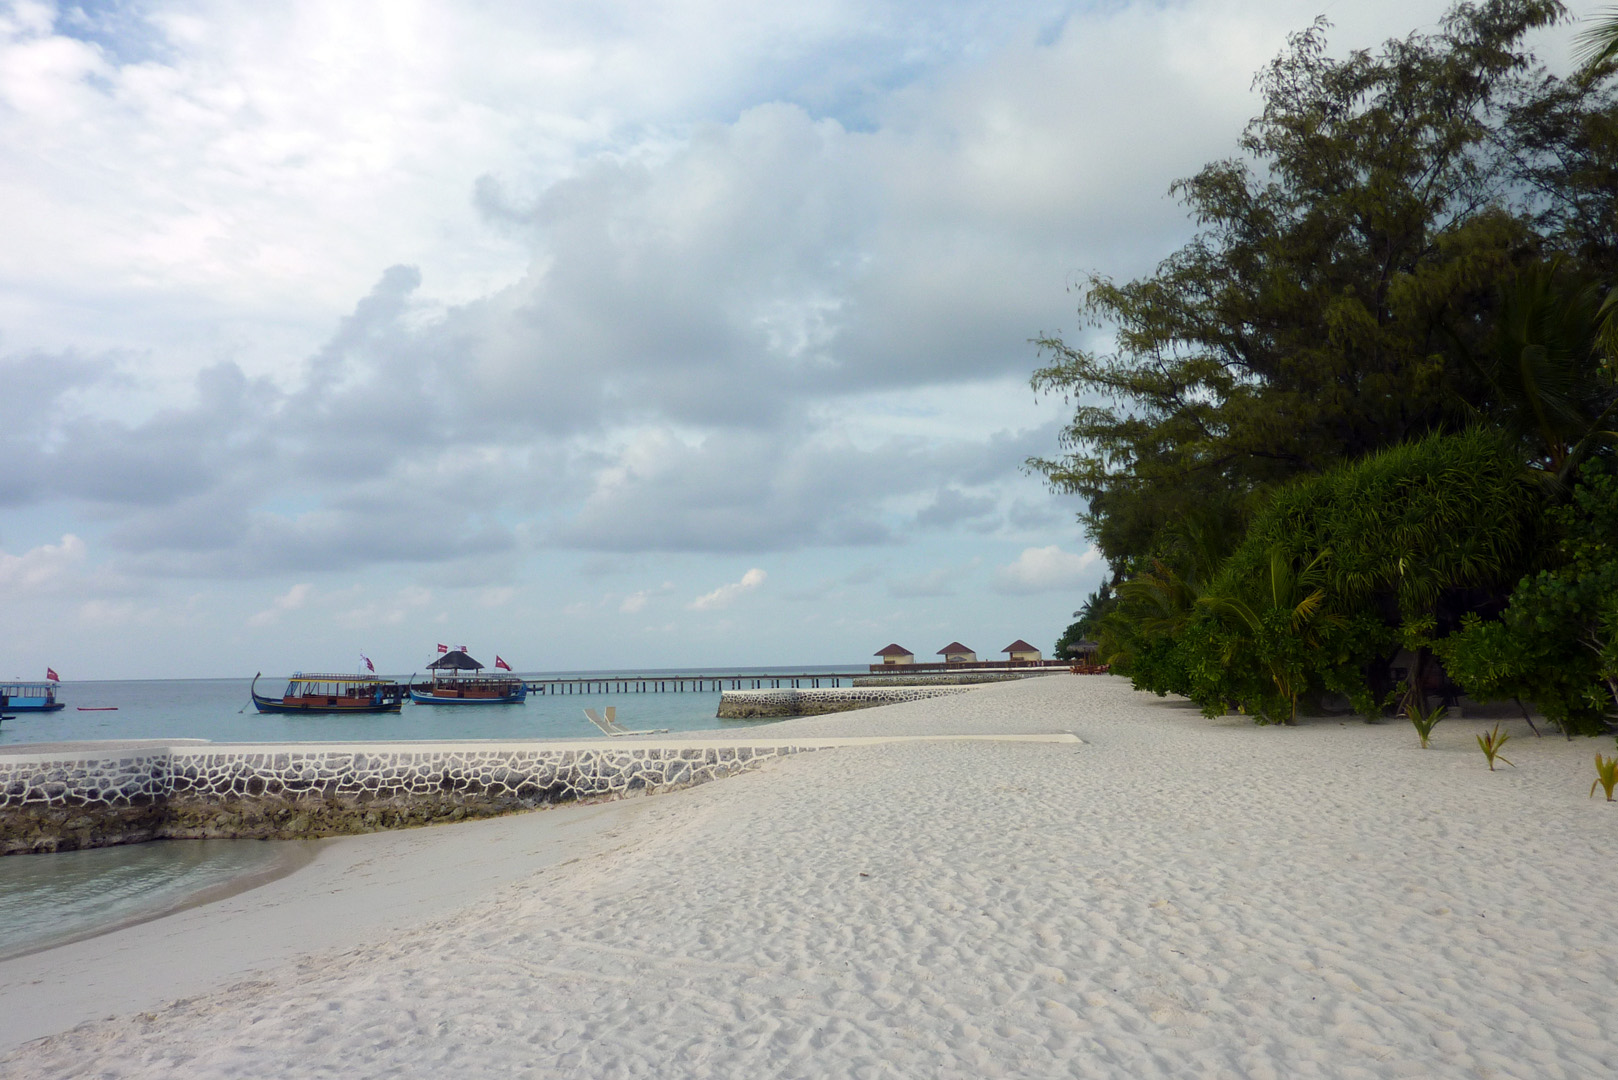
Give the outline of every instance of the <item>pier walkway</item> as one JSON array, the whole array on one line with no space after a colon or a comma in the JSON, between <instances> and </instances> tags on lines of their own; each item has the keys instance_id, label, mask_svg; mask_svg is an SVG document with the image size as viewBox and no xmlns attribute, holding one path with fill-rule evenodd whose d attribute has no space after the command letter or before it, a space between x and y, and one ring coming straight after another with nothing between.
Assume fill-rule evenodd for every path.
<instances>
[{"instance_id":1,"label":"pier walkway","mask_svg":"<svg viewBox=\"0 0 1618 1080\"><path fill-rule=\"evenodd\" d=\"M866 676L868 672L846 673L690 674L598 675L529 679L524 679L529 694L593 694L616 693L718 692L723 690L764 689L836 688L852 685L853 678Z\"/></svg>"}]
</instances>

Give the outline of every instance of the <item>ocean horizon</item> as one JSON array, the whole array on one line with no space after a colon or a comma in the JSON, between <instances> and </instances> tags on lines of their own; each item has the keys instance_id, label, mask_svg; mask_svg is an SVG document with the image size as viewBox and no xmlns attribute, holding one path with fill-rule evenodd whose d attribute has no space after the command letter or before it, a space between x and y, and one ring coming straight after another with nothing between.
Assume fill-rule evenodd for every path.
<instances>
[{"instance_id":1,"label":"ocean horizon","mask_svg":"<svg viewBox=\"0 0 1618 1080\"><path fill-rule=\"evenodd\" d=\"M722 720L717 717L719 691L530 695L523 704L480 706L441 706L405 704L399 714L333 715L259 714L252 708L249 691L252 678L63 681L58 687L58 700L66 707L54 713L17 713L0 724L0 745L122 739L203 739L215 742L327 742L476 739L566 739L596 737L601 733L582 714L585 707L617 706L620 722L632 728L667 728L672 731L731 730L757 726L766 720ZM575 678L692 678L697 676L849 673L861 671L866 665L816 665L795 667L590 669L515 673L526 679ZM290 672L260 677L260 693L278 694ZM409 675L382 676L404 680Z\"/></svg>"}]
</instances>

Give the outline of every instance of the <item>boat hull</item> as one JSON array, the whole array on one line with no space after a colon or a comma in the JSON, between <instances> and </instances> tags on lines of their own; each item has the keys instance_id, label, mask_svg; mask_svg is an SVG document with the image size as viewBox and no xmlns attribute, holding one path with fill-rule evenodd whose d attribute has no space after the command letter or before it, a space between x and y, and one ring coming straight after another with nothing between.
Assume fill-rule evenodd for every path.
<instances>
[{"instance_id":1,"label":"boat hull","mask_svg":"<svg viewBox=\"0 0 1618 1080\"><path fill-rule=\"evenodd\" d=\"M52 712L61 710L65 708L64 703L48 703L34 704L25 699L21 701L8 701L0 706L7 714L27 712Z\"/></svg>"},{"instance_id":2,"label":"boat hull","mask_svg":"<svg viewBox=\"0 0 1618 1080\"><path fill-rule=\"evenodd\" d=\"M330 715L400 713L403 701L396 700L379 703L364 703L353 705L322 706L303 704L290 704L253 694L253 703L259 713L292 714L309 714Z\"/></svg>"},{"instance_id":3,"label":"boat hull","mask_svg":"<svg viewBox=\"0 0 1618 1080\"><path fill-rule=\"evenodd\" d=\"M411 687L409 693L411 701L416 704L431 705L494 705L523 704L526 697L526 685L519 689L501 696L454 696Z\"/></svg>"}]
</instances>

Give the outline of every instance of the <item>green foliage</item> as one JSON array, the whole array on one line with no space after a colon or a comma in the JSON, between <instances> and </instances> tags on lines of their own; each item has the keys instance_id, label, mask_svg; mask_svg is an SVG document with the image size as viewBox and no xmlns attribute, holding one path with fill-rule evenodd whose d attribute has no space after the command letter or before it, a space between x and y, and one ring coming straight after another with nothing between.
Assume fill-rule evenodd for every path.
<instances>
[{"instance_id":1,"label":"green foliage","mask_svg":"<svg viewBox=\"0 0 1618 1080\"><path fill-rule=\"evenodd\" d=\"M1618 784L1618 755L1607 758L1598 753L1595 757L1597 773L1597 779L1592 784L1590 792L1592 798L1598 785L1602 787L1606 796L1606 801L1614 802L1614 791Z\"/></svg>"},{"instance_id":2,"label":"green foliage","mask_svg":"<svg viewBox=\"0 0 1618 1080\"><path fill-rule=\"evenodd\" d=\"M1559 487L1592 449L1618 440L1613 413L1618 407L1618 387L1603 362L1603 343L1618 295L1607 297L1597 280L1567 272L1560 261L1527 265L1502 287L1492 349L1473 361L1487 387L1486 406L1478 410L1508 436L1521 441L1525 459Z\"/></svg>"},{"instance_id":3,"label":"green foliage","mask_svg":"<svg viewBox=\"0 0 1618 1080\"><path fill-rule=\"evenodd\" d=\"M1475 613L1467 616L1460 631L1436 647L1452 676L1472 695L1481 699L1531 699L1566 732L1594 734L1604 730L1607 715L1618 713L1618 476L1611 458L1597 457L1584 464L1569 500L1545 513L1552 532L1549 566L1520 579L1498 621L1487 621Z\"/></svg>"},{"instance_id":4,"label":"green foliage","mask_svg":"<svg viewBox=\"0 0 1618 1080\"><path fill-rule=\"evenodd\" d=\"M1500 280L1545 240L1532 229L1541 196L1521 174L1559 156L1558 128L1540 122L1538 142L1507 138L1514 117L1544 118L1527 106L1557 90L1567 112L1600 111L1599 88L1528 77L1534 61L1520 46L1523 34L1564 14L1554 0L1489 0L1453 9L1437 34L1411 36L1340 60L1327 56L1324 21L1299 34L1257 81L1265 106L1240 139L1241 157L1214 163L1172 187L1205 231L1143 279L1121 285L1097 274L1086 285L1083 310L1091 324L1117 332L1115 353L1078 349L1054 334L1036 340L1047 363L1033 374L1034 387L1078 404L1057 458L1031 461L1057 488L1085 496L1087 528L1116 570L1154 548L1165 525L1195 510L1244 517L1259 490L1452 424L1479 381L1458 351L1483 352Z\"/></svg>"},{"instance_id":5,"label":"green foliage","mask_svg":"<svg viewBox=\"0 0 1618 1080\"><path fill-rule=\"evenodd\" d=\"M1501 732L1497 722L1490 733L1481 734L1476 736L1479 747L1485 755L1489 765L1490 771L1494 771L1497 759L1515 768L1514 764L1500 755L1500 751L1504 744L1510 740L1511 735Z\"/></svg>"},{"instance_id":6,"label":"green foliage","mask_svg":"<svg viewBox=\"0 0 1618 1080\"><path fill-rule=\"evenodd\" d=\"M1080 610L1074 612L1075 621L1066 628L1056 641L1054 656L1065 659L1071 655L1068 651L1069 647L1085 639L1093 639L1098 633L1102 619L1117 607L1117 599L1109 582L1104 582L1087 597Z\"/></svg>"},{"instance_id":7,"label":"green foliage","mask_svg":"<svg viewBox=\"0 0 1618 1080\"><path fill-rule=\"evenodd\" d=\"M1187 675L1184 693L1212 713L1233 705L1263 720L1291 722L1300 696L1331 691L1344 694L1367 717L1379 713L1388 691L1374 679L1401 642L1421 649L1435 630L1445 596L1467 589L1505 590L1516 576L1534 522L1535 490L1498 437L1476 430L1449 437L1430 436L1287 486L1275 494L1201 596L1193 599L1201 617L1161 626L1160 633L1177 638L1177 662ZM1411 704L1424 709L1418 693Z\"/></svg>"},{"instance_id":8,"label":"green foliage","mask_svg":"<svg viewBox=\"0 0 1618 1080\"><path fill-rule=\"evenodd\" d=\"M1029 460L1056 488L1085 497L1084 525L1114 570L1114 601L1090 623L1103 658L1142 689L1188 695L1210 713L1239 708L1263 722L1292 722L1307 697L1341 692L1369 718L1394 700L1390 667L1402 647L1414 655L1403 704L1410 717L1428 717L1427 689L1440 684L1433 657L1474 696L1530 698L1567 731L1597 731L1618 701L1618 491L1605 470L1618 449L1618 103L1611 51L1569 80L1549 76L1522 44L1527 34L1567 16L1557 0L1482 0L1455 6L1436 30L1331 58L1320 19L1256 78L1264 106L1239 139L1239 153L1171 186L1202 231L1148 276L1125 284L1094 274L1082 294L1085 319L1112 336L1112 349L1078 349L1054 334L1037 339L1043 362L1031 381L1075 406L1054 458Z\"/></svg>"},{"instance_id":9,"label":"green foliage","mask_svg":"<svg viewBox=\"0 0 1618 1080\"><path fill-rule=\"evenodd\" d=\"M1430 736L1433 729L1447 714L1447 707L1437 706L1425 712L1416 702L1412 701L1406 704L1406 713L1416 730L1420 739L1421 748L1428 748Z\"/></svg>"}]
</instances>

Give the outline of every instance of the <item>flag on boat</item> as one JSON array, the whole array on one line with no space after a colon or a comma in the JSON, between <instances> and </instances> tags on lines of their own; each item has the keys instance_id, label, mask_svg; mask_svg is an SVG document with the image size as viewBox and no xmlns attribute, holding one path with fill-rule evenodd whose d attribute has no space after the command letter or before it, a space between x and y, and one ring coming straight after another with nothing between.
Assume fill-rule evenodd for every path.
<instances>
[{"instance_id":1,"label":"flag on boat","mask_svg":"<svg viewBox=\"0 0 1618 1080\"><path fill-rule=\"evenodd\" d=\"M47 667L46 676L47 681L55 682L59 682L60 678L53 668Z\"/></svg>"},{"instance_id":2,"label":"flag on boat","mask_svg":"<svg viewBox=\"0 0 1618 1080\"><path fill-rule=\"evenodd\" d=\"M468 651L468 647L464 645L456 645L456 650L464 653Z\"/></svg>"},{"instance_id":3,"label":"flag on boat","mask_svg":"<svg viewBox=\"0 0 1618 1080\"><path fill-rule=\"evenodd\" d=\"M509 664L506 662L497 654L495 658L495 668L510 671L512 670Z\"/></svg>"},{"instance_id":4,"label":"flag on boat","mask_svg":"<svg viewBox=\"0 0 1618 1080\"><path fill-rule=\"evenodd\" d=\"M445 644L439 643L437 645L437 652L440 654L446 654L449 650Z\"/></svg>"},{"instance_id":5,"label":"flag on boat","mask_svg":"<svg viewBox=\"0 0 1618 1080\"><path fill-rule=\"evenodd\" d=\"M366 656L362 651L360 658L367 670L373 673L375 672L374 665L368 656Z\"/></svg>"}]
</instances>

